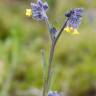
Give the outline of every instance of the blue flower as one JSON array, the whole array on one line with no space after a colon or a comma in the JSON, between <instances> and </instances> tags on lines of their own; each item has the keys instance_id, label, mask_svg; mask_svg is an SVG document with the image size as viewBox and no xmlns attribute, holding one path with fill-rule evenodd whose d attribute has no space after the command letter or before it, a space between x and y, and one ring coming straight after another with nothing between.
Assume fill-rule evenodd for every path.
<instances>
[{"instance_id":1,"label":"blue flower","mask_svg":"<svg viewBox=\"0 0 96 96\"><path fill-rule=\"evenodd\" d=\"M78 31L77 30L81 22L82 17L83 13L83 8L76 8L65 14L65 15L68 19L68 21L66 25L66 28L64 30L67 32L73 32L74 35L74 33L78 34Z\"/></svg>"},{"instance_id":2,"label":"blue flower","mask_svg":"<svg viewBox=\"0 0 96 96\"><path fill-rule=\"evenodd\" d=\"M49 93L48 91L48 96L60 96L60 94L55 91L53 92L54 91L50 91Z\"/></svg>"},{"instance_id":3,"label":"blue flower","mask_svg":"<svg viewBox=\"0 0 96 96\"><path fill-rule=\"evenodd\" d=\"M32 3L31 2L32 12L33 18L37 20L45 20L49 18L47 16L46 13L48 9L48 3L46 1L44 4L42 0L38 0L37 3L38 4Z\"/></svg>"},{"instance_id":4,"label":"blue flower","mask_svg":"<svg viewBox=\"0 0 96 96\"><path fill-rule=\"evenodd\" d=\"M57 29L54 27L53 26L50 30L51 36L52 36L52 40L55 40L57 35Z\"/></svg>"}]
</instances>

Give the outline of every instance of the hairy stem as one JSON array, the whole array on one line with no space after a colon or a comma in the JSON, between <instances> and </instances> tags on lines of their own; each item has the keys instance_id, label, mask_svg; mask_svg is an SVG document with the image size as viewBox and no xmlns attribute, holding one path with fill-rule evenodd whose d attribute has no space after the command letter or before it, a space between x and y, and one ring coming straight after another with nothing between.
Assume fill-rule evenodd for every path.
<instances>
[{"instance_id":1,"label":"hairy stem","mask_svg":"<svg viewBox=\"0 0 96 96\"><path fill-rule=\"evenodd\" d=\"M55 40L52 40L51 50L50 51L49 62L48 69L47 78L45 80L43 94L43 96L47 96L49 89L52 75L52 65L53 67L52 63L55 49L55 47L59 38L63 31L66 26L68 19L64 22L64 23L59 32L58 33L57 38L56 36Z\"/></svg>"},{"instance_id":2,"label":"hairy stem","mask_svg":"<svg viewBox=\"0 0 96 96\"><path fill-rule=\"evenodd\" d=\"M68 20L68 18L64 23L59 32L58 33L57 37L56 38L52 43L50 52L49 63L48 72L47 79L46 83L47 81L47 86L46 84L47 88L47 93L49 90L51 80L52 72L52 62L54 54L55 48L55 47L60 36L66 26L66 24Z\"/></svg>"},{"instance_id":3,"label":"hairy stem","mask_svg":"<svg viewBox=\"0 0 96 96\"><path fill-rule=\"evenodd\" d=\"M46 24L48 28L49 33L51 41L52 43L52 35L50 31L52 27L52 26L49 21L48 19L45 19Z\"/></svg>"},{"instance_id":4,"label":"hairy stem","mask_svg":"<svg viewBox=\"0 0 96 96\"><path fill-rule=\"evenodd\" d=\"M47 77L45 81L43 93L43 96L47 96L47 94L49 90L51 77L52 69L52 63L54 52L55 47L55 43L52 43L50 52L49 61L48 70Z\"/></svg>"},{"instance_id":5,"label":"hairy stem","mask_svg":"<svg viewBox=\"0 0 96 96\"><path fill-rule=\"evenodd\" d=\"M43 48L41 52L42 52L42 62L43 66L42 64L43 72L43 82L44 84L44 80L46 79L46 61L45 54L45 50Z\"/></svg>"},{"instance_id":6,"label":"hairy stem","mask_svg":"<svg viewBox=\"0 0 96 96\"><path fill-rule=\"evenodd\" d=\"M55 40L55 42L56 44L58 40L63 31L66 26L67 23L69 19L67 18L64 23L63 25L58 33L58 34Z\"/></svg>"}]
</instances>

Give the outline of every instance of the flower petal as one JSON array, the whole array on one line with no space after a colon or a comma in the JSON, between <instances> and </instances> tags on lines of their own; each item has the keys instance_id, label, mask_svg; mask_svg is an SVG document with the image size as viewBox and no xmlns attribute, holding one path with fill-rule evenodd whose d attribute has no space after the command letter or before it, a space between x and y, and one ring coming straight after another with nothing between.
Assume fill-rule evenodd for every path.
<instances>
[{"instance_id":1,"label":"flower petal","mask_svg":"<svg viewBox=\"0 0 96 96\"><path fill-rule=\"evenodd\" d=\"M78 29L74 29L74 32L71 34L75 35L79 35L80 33L76 30Z\"/></svg>"},{"instance_id":2,"label":"flower petal","mask_svg":"<svg viewBox=\"0 0 96 96\"><path fill-rule=\"evenodd\" d=\"M64 28L64 31L68 33L69 33L73 32L74 28L72 27L68 27L68 26Z\"/></svg>"},{"instance_id":3,"label":"flower petal","mask_svg":"<svg viewBox=\"0 0 96 96\"><path fill-rule=\"evenodd\" d=\"M41 11L41 9L37 4L31 3L32 10L35 11Z\"/></svg>"},{"instance_id":4,"label":"flower petal","mask_svg":"<svg viewBox=\"0 0 96 96\"><path fill-rule=\"evenodd\" d=\"M37 3L37 5L41 8L43 8L43 4L42 0L38 0Z\"/></svg>"},{"instance_id":5,"label":"flower petal","mask_svg":"<svg viewBox=\"0 0 96 96\"><path fill-rule=\"evenodd\" d=\"M30 17L32 14L32 10L30 9L26 9L26 14L25 12L26 16Z\"/></svg>"},{"instance_id":6,"label":"flower petal","mask_svg":"<svg viewBox=\"0 0 96 96\"><path fill-rule=\"evenodd\" d=\"M43 5L44 10L47 11L48 9L48 3L46 1Z\"/></svg>"},{"instance_id":7,"label":"flower petal","mask_svg":"<svg viewBox=\"0 0 96 96\"><path fill-rule=\"evenodd\" d=\"M35 12L33 15L33 19L40 20L44 19L43 18L41 13L39 12Z\"/></svg>"},{"instance_id":8,"label":"flower petal","mask_svg":"<svg viewBox=\"0 0 96 96\"><path fill-rule=\"evenodd\" d=\"M48 96L60 96L59 92L58 94L57 91L50 91L49 93L48 91Z\"/></svg>"}]
</instances>

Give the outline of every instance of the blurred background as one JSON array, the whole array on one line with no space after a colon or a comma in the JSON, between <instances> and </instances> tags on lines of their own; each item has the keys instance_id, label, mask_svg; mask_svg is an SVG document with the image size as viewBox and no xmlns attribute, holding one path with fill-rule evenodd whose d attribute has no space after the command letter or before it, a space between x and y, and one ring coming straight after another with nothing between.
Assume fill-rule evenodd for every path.
<instances>
[{"instance_id":1,"label":"blurred background","mask_svg":"<svg viewBox=\"0 0 96 96\"><path fill-rule=\"evenodd\" d=\"M0 0L0 92L1 96L41 96L42 90L43 79L42 72L42 63L41 50L43 47L46 51L46 59L48 60L49 53L50 47L50 42L47 28L44 22L38 22L32 19L25 16L25 10L26 8L30 8L30 2L34 2L37 0ZM65 18L63 14L73 8L79 7L83 7L84 9L84 16L81 24L79 29L77 30L81 33L80 34L79 36L74 36L67 33L63 32L59 40L55 50L54 61L53 59L54 67L54 74L52 80L52 89L57 91L62 92L63 96L96 96L96 0L47 0L49 5L49 10L47 14L48 14L51 24L59 29L61 29L60 28L64 21Z\"/></svg>"}]
</instances>

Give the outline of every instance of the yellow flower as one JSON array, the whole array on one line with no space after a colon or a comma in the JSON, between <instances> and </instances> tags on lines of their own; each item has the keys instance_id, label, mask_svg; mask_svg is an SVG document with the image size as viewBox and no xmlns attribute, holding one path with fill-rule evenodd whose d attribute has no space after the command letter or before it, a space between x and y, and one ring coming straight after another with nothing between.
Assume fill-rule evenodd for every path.
<instances>
[{"instance_id":1,"label":"yellow flower","mask_svg":"<svg viewBox=\"0 0 96 96\"><path fill-rule=\"evenodd\" d=\"M69 33L73 32L74 30L74 28L72 27L67 27L63 29L65 30L64 31L68 32Z\"/></svg>"},{"instance_id":2,"label":"yellow flower","mask_svg":"<svg viewBox=\"0 0 96 96\"><path fill-rule=\"evenodd\" d=\"M79 35L80 34L77 30L77 29L72 28L74 27L68 27L68 26L64 28L64 31L68 33L72 33L74 35Z\"/></svg>"},{"instance_id":3,"label":"yellow flower","mask_svg":"<svg viewBox=\"0 0 96 96\"><path fill-rule=\"evenodd\" d=\"M32 10L30 9L26 9L26 11L25 15L29 17L32 16Z\"/></svg>"},{"instance_id":4,"label":"yellow flower","mask_svg":"<svg viewBox=\"0 0 96 96\"><path fill-rule=\"evenodd\" d=\"M71 34L75 35L79 35L80 33L76 30L78 29L74 29L74 32Z\"/></svg>"}]
</instances>

